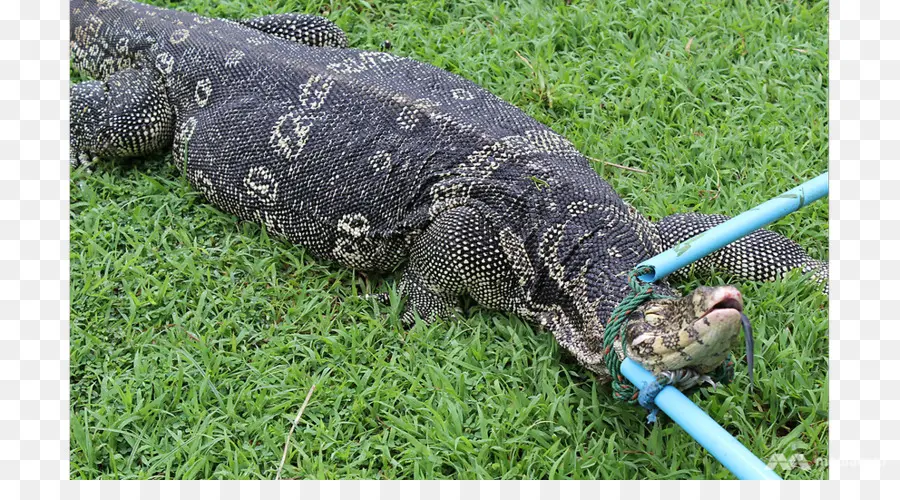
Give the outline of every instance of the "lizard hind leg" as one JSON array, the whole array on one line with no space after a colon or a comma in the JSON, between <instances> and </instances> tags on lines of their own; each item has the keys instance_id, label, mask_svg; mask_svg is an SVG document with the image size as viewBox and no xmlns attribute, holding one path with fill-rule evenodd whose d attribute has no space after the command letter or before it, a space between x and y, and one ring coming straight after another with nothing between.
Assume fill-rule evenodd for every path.
<instances>
[{"instance_id":1,"label":"lizard hind leg","mask_svg":"<svg viewBox=\"0 0 900 500\"><path fill-rule=\"evenodd\" d=\"M142 156L160 151L172 143L174 131L174 114L160 76L149 70L126 69L112 74L104 81L89 81L76 84L70 88L70 141L72 158L76 162L94 158L108 158Z\"/></svg>"},{"instance_id":2,"label":"lizard hind leg","mask_svg":"<svg viewBox=\"0 0 900 500\"><path fill-rule=\"evenodd\" d=\"M238 21L243 25L282 39L314 47L324 47L347 48L347 38L344 32L335 24L326 18L307 14L286 13L259 17Z\"/></svg>"}]
</instances>

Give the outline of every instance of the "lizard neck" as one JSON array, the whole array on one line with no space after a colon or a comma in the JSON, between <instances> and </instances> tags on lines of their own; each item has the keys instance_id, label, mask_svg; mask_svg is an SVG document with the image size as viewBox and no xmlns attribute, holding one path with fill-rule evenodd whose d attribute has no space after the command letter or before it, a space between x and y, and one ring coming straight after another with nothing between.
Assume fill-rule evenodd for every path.
<instances>
[{"instance_id":1,"label":"lizard neck","mask_svg":"<svg viewBox=\"0 0 900 500\"><path fill-rule=\"evenodd\" d=\"M603 357L603 333L614 309L631 291L628 282L628 274L641 262L658 252L662 245L656 226L629 205L622 202L603 204L593 212L581 213L564 220L548 224L542 231L538 247L543 273L534 291L534 303L531 311L533 319L551 332L562 347L575 356L578 362L602 377L607 374ZM676 295L674 291L664 283L656 286L658 293Z\"/></svg>"}]
</instances>

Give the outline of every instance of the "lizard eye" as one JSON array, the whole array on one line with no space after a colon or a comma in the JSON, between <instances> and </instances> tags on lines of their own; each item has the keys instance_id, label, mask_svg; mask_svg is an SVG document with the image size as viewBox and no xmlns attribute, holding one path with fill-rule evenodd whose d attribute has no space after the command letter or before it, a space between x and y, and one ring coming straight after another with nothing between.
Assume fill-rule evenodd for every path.
<instances>
[{"instance_id":1,"label":"lizard eye","mask_svg":"<svg viewBox=\"0 0 900 500\"><path fill-rule=\"evenodd\" d=\"M649 324L654 325L654 326L658 324L663 320L663 316L658 314L654 314L648 313L649 314L645 314L645 319Z\"/></svg>"}]
</instances>

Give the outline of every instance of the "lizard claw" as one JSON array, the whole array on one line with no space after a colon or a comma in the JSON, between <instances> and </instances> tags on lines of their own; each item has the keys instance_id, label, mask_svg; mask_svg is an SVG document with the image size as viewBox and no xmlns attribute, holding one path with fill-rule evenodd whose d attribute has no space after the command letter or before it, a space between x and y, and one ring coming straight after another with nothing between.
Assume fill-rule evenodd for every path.
<instances>
[{"instance_id":1,"label":"lizard claw","mask_svg":"<svg viewBox=\"0 0 900 500\"><path fill-rule=\"evenodd\" d=\"M415 326L416 322L416 316L412 309L407 308L403 313L400 318L401 327L406 331L411 330Z\"/></svg>"},{"instance_id":2,"label":"lizard claw","mask_svg":"<svg viewBox=\"0 0 900 500\"><path fill-rule=\"evenodd\" d=\"M683 369L669 370L664 371L659 374L668 379L668 383L683 391L689 390L695 387L698 387L704 383L708 383L715 387L715 382L707 375L698 374L695 370L688 368L681 368Z\"/></svg>"},{"instance_id":3,"label":"lizard claw","mask_svg":"<svg viewBox=\"0 0 900 500\"><path fill-rule=\"evenodd\" d=\"M390 297L389 293L384 292L382 293L366 294L362 296L363 300L374 300L384 305L391 305Z\"/></svg>"},{"instance_id":4,"label":"lizard claw","mask_svg":"<svg viewBox=\"0 0 900 500\"><path fill-rule=\"evenodd\" d=\"M72 150L70 154L70 166L73 168L83 168L89 172L93 166L99 159L84 152Z\"/></svg>"},{"instance_id":5,"label":"lizard claw","mask_svg":"<svg viewBox=\"0 0 900 500\"><path fill-rule=\"evenodd\" d=\"M700 384L697 385L702 385L702 383L706 383L708 384L714 389L718 388L718 384L710 377L709 376L704 374L705 375L700 376L699 379Z\"/></svg>"}]
</instances>

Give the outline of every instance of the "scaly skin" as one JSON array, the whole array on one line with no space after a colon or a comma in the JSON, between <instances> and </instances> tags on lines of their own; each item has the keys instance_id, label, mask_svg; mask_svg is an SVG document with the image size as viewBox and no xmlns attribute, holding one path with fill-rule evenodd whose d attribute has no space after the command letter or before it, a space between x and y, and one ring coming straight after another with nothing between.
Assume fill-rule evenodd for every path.
<instances>
[{"instance_id":1,"label":"scaly skin","mask_svg":"<svg viewBox=\"0 0 900 500\"><path fill-rule=\"evenodd\" d=\"M72 64L98 80L72 86L72 151L76 160L137 156L170 150L192 185L220 209L263 225L322 258L360 269L390 271L405 265L399 289L408 300L407 322L417 313L426 320L448 316L465 293L486 307L512 312L546 328L581 364L602 377L608 375L602 357L602 334L611 312L629 290L625 276L638 263L714 224L716 216L684 214L653 224L623 201L566 139L471 82L427 64L389 54L345 48L346 38L332 22L314 16L278 15L243 21L213 19L117 0L72 0ZM628 327L629 355L657 372L679 368L708 372L718 364L739 335L740 325L732 289L701 289L683 299L652 302L633 314ZM828 275L825 264L811 259L795 244L773 232L759 231L703 261L747 279L773 279L795 266L815 271L820 281ZM707 313L727 296L731 298L729 312ZM658 292L676 295L668 285L660 284Z\"/></svg>"}]
</instances>

